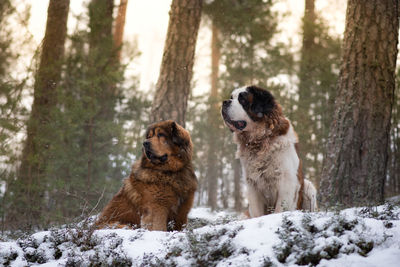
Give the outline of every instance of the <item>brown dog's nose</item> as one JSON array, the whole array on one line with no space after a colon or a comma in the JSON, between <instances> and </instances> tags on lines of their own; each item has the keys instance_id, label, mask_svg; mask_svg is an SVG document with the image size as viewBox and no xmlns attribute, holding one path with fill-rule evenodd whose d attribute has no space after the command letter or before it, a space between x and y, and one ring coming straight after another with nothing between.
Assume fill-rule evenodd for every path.
<instances>
[{"instance_id":1,"label":"brown dog's nose","mask_svg":"<svg viewBox=\"0 0 400 267\"><path fill-rule=\"evenodd\" d=\"M148 141L144 141L143 143L143 147L146 149L150 149L150 142Z\"/></svg>"}]
</instances>

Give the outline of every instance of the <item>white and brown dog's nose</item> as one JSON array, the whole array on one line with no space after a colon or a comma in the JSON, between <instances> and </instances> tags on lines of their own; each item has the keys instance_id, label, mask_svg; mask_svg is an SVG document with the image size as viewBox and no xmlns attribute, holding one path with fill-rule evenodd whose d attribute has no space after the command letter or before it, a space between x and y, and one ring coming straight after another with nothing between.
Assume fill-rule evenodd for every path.
<instances>
[{"instance_id":1,"label":"white and brown dog's nose","mask_svg":"<svg viewBox=\"0 0 400 267\"><path fill-rule=\"evenodd\" d=\"M231 100L224 100L223 103L223 108L225 108L229 107L230 103L231 105Z\"/></svg>"}]
</instances>

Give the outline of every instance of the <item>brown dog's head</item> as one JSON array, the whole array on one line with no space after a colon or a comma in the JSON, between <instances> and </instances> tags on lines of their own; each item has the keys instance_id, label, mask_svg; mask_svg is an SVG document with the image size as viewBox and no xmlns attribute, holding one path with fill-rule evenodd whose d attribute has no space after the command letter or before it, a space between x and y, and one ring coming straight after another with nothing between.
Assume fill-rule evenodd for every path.
<instances>
[{"instance_id":1,"label":"brown dog's head","mask_svg":"<svg viewBox=\"0 0 400 267\"><path fill-rule=\"evenodd\" d=\"M238 133L243 133L257 135L257 139L262 136L267 136L271 137L283 134L288 130L289 122L284 117L280 106L270 92L264 89L254 86L249 86L234 90L231 95L231 99L223 101L221 113L226 125L230 128L231 131Z\"/></svg>"},{"instance_id":2,"label":"brown dog's head","mask_svg":"<svg viewBox=\"0 0 400 267\"><path fill-rule=\"evenodd\" d=\"M146 134L146 138L143 144L143 149L142 166L159 170L168 171L177 171L181 169L186 165L191 162L192 156L192 144L189 132L172 120L167 120L150 125L147 130Z\"/></svg>"}]
</instances>

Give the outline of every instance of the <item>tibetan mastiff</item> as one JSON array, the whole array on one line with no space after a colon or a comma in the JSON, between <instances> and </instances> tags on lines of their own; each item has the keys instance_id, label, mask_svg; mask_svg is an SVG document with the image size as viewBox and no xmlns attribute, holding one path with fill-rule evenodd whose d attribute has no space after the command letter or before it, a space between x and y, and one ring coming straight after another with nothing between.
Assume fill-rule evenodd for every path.
<instances>
[{"instance_id":1,"label":"tibetan mastiff","mask_svg":"<svg viewBox=\"0 0 400 267\"><path fill-rule=\"evenodd\" d=\"M301 162L297 153L298 143L298 138L289 120L283 115L282 108L268 91L255 86L251 86L237 89L232 92L231 99L223 101L221 113L225 123L234 134L234 141L238 146L237 155L240 159L244 175L248 188L249 213L251 217L256 217L271 213L297 209L315 211L317 207L316 198L316 190L313 184L308 180L303 179Z\"/></svg>"},{"instance_id":2,"label":"tibetan mastiff","mask_svg":"<svg viewBox=\"0 0 400 267\"><path fill-rule=\"evenodd\" d=\"M133 164L130 176L124 180L122 187L103 210L96 223L98 228L109 226L123 227L127 225L145 228L149 230L165 231L170 230L181 230L187 222L187 216L193 204L194 194L197 187L197 180L192 165L192 142L188 131L173 121L169 120L150 125L147 130L146 138L143 144L141 159Z\"/></svg>"}]
</instances>

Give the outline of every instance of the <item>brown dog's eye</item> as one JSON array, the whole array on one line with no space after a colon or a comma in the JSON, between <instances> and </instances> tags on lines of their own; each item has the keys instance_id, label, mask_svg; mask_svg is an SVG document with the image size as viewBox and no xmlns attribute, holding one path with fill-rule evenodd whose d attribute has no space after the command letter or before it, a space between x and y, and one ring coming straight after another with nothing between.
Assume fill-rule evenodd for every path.
<instances>
[{"instance_id":1,"label":"brown dog's eye","mask_svg":"<svg viewBox=\"0 0 400 267\"><path fill-rule=\"evenodd\" d=\"M165 137L166 137L165 134L161 133L158 133L157 136L158 138Z\"/></svg>"}]
</instances>

